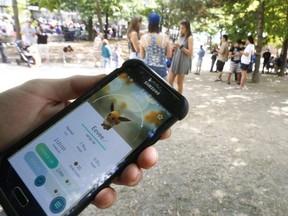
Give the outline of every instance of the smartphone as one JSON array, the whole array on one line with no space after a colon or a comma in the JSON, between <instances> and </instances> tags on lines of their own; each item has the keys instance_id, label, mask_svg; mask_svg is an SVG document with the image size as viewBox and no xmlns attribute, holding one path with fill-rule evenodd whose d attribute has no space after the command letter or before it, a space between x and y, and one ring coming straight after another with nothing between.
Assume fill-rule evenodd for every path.
<instances>
[{"instance_id":1,"label":"smartphone","mask_svg":"<svg viewBox=\"0 0 288 216\"><path fill-rule=\"evenodd\" d=\"M129 164L135 161L140 153L147 147L158 141L162 133L171 127L175 122L184 118L188 111L188 103L186 99L171 87L160 77L139 60L128 60L118 69L109 74L102 80L95 84L95 87L72 103L1 155L0 166L0 203L8 215L58 215L77 215L91 202L99 191L108 186L119 173Z\"/></svg>"}]
</instances>

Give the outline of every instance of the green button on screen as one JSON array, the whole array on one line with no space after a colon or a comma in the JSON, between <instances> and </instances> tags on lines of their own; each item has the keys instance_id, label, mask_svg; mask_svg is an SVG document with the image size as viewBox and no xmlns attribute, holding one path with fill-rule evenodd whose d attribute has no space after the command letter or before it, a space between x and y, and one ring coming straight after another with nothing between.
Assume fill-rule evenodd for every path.
<instances>
[{"instance_id":1,"label":"green button on screen","mask_svg":"<svg viewBox=\"0 0 288 216\"><path fill-rule=\"evenodd\" d=\"M44 143L41 143L36 146L36 151L40 157L49 168L52 169L56 168L58 164L58 160L57 159Z\"/></svg>"}]
</instances>

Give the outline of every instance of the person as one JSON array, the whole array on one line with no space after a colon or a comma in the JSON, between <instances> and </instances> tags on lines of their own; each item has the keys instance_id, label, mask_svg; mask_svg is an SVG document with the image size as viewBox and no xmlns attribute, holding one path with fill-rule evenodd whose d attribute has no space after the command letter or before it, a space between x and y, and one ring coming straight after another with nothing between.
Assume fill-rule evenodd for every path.
<instances>
[{"instance_id":1,"label":"person","mask_svg":"<svg viewBox=\"0 0 288 216\"><path fill-rule=\"evenodd\" d=\"M225 64L228 60L229 48L228 40L228 36L227 35L223 35L221 39L221 46L219 50L218 48L218 59L216 64L217 68L217 79L214 81L218 82L222 82L222 77L223 71Z\"/></svg>"},{"instance_id":2,"label":"person","mask_svg":"<svg viewBox=\"0 0 288 216\"><path fill-rule=\"evenodd\" d=\"M74 51L72 47L70 46L72 45L68 45L68 46L63 48L63 63L66 64L64 63L69 63L73 62L74 58L75 58L74 55Z\"/></svg>"},{"instance_id":3,"label":"person","mask_svg":"<svg viewBox=\"0 0 288 216\"><path fill-rule=\"evenodd\" d=\"M265 52L264 52L262 56L264 60L263 64L262 73L263 75L264 73L264 69L265 67L268 68L269 60L270 62L271 53L268 47Z\"/></svg>"},{"instance_id":4,"label":"person","mask_svg":"<svg viewBox=\"0 0 288 216\"><path fill-rule=\"evenodd\" d=\"M62 34L61 33L61 29L59 25L57 25L55 29L55 33L58 35Z\"/></svg>"},{"instance_id":5,"label":"person","mask_svg":"<svg viewBox=\"0 0 288 216\"><path fill-rule=\"evenodd\" d=\"M38 33L36 33L37 37L37 41L39 53L39 54L42 58L43 54L45 54L47 64L49 61L49 51L48 40L48 36L44 31L42 27L40 27Z\"/></svg>"},{"instance_id":6,"label":"person","mask_svg":"<svg viewBox=\"0 0 288 216\"><path fill-rule=\"evenodd\" d=\"M93 49L94 47L95 57L95 67L99 67L101 64L101 47L103 42L102 41L103 35L100 31L95 38L94 41L94 45Z\"/></svg>"},{"instance_id":7,"label":"person","mask_svg":"<svg viewBox=\"0 0 288 216\"><path fill-rule=\"evenodd\" d=\"M20 86L11 89L1 93L0 96L0 113L1 117L0 126L0 152L2 152L8 148L13 146L13 144L56 114L69 104L69 101L78 97L93 87L96 83L102 79L106 75L100 75L96 76L76 76L63 79L53 80L35 80L29 81ZM158 154L154 146L147 147L139 156L137 160L124 169L120 175L112 182L120 185L135 186L140 182L142 175L142 169L148 169L152 167L156 164L158 158ZM116 191L111 187L106 187L97 194L92 203L99 208L108 208L116 201ZM171 130L167 130L162 136L162 140L167 138L171 135ZM19 112L19 107L21 107L21 112Z\"/></svg>"},{"instance_id":8,"label":"person","mask_svg":"<svg viewBox=\"0 0 288 216\"><path fill-rule=\"evenodd\" d=\"M121 59L121 53L122 53L119 47L119 45L117 42L112 52L112 56L113 66L114 68L118 68L119 67L119 63Z\"/></svg>"},{"instance_id":9,"label":"person","mask_svg":"<svg viewBox=\"0 0 288 216\"><path fill-rule=\"evenodd\" d=\"M107 39L104 39L101 47L101 51L102 63L102 67L105 68L110 67L111 65L111 60L110 62L111 56L111 52L109 47L108 46L109 43Z\"/></svg>"},{"instance_id":10,"label":"person","mask_svg":"<svg viewBox=\"0 0 288 216\"><path fill-rule=\"evenodd\" d=\"M269 60L268 64L266 68L267 69L267 73L272 73L272 69L273 70L275 65L275 61L274 56L271 56ZM270 70L271 68L271 72Z\"/></svg>"},{"instance_id":11,"label":"person","mask_svg":"<svg viewBox=\"0 0 288 216\"><path fill-rule=\"evenodd\" d=\"M171 86L173 86L175 79L177 79L177 83L178 91L181 95L183 92L183 86L185 74L189 74L188 73L191 69L192 62L193 48L193 39L190 26L190 22L186 19L182 19L180 23L180 37L179 41L174 43L174 47L175 51L172 61L170 69L168 81Z\"/></svg>"},{"instance_id":12,"label":"person","mask_svg":"<svg viewBox=\"0 0 288 216\"><path fill-rule=\"evenodd\" d=\"M243 52L242 50L241 52L242 56L241 57L241 77L240 86L236 88L239 89L244 89L245 87L246 82L248 74L247 76L247 73L248 69L251 62L251 58L254 53L255 48L254 45L254 39L252 36L248 36L246 40L246 47Z\"/></svg>"},{"instance_id":13,"label":"person","mask_svg":"<svg viewBox=\"0 0 288 216\"><path fill-rule=\"evenodd\" d=\"M164 79L167 80L167 75L168 75L166 63L166 58L171 58L172 52L170 45L169 37L165 34L160 32L160 27L159 25L160 21L160 17L159 15L155 13L151 13L148 18L149 22L148 27L148 33L145 34L141 37L140 42L140 55L142 59L144 59L148 66L152 69L160 76Z\"/></svg>"},{"instance_id":14,"label":"person","mask_svg":"<svg viewBox=\"0 0 288 216\"><path fill-rule=\"evenodd\" d=\"M212 56L211 57L212 60L211 65L210 72L214 72L213 68L214 68L215 63L217 59L218 53L218 46L219 45L215 44L211 52ZM214 71L217 72L217 71L218 70Z\"/></svg>"},{"instance_id":15,"label":"person","mask_svg":"<svg viewBox=\"0 0 288 216\"><path fill-rule=\"evenodd\" d=\"M278 52L276 55L274 67L274 72L277 74L280 72L282 63L282 58L283 54L281 53L279 56Z\"/></svg>"},{"instance_id":16,"label":"person","mask_svg":"<svg viewBox=\"0 0 288 216\"><path fill-rule=\"evenodd\" d=\"M129 26L127 32L128 44L130 52L129 60L130 59L139 59L140 46L138 40L139 42L140 34L140 30L142 23L142 17L138 15L137 15L133 17L132 18L129 24Z\"/></svg>"},{"instance_id":17,"label":"person","mask_svg":"<svg viewBox=\"0 0 288 216\"><path fill-rule=\"evenodd\" d=\"M32 46L34 44L35 40L36 31L34 27L30 24L32 24L32 21L30 20L28 20L26 25L21 29L21 33L24 37L23 40L27 45Z\"/></svg>"},{"instance_id":18,"label":"person","mask_svg":"<svg viewBox=\"0 0 288 216\"><path fill-rule=\"evenodd\" d=\"M198 75L200 75L202 65L204 54L205 56L205 52L203 48L203 45L200 45L200 49L197 54L198 54L198 60L196 66L196 70L195 74Z\"/></svg>"},{"instance_id":19,"label":"person","mask_svg":"<svg viewBox=\"0 0 288 216\"><path fill-rule=\"evenodd\" d=\"M2 21L1 19L0 28L0 51L3 64L4 63L9 63L8 59L5 53L3 44L4 40L4 39L7 35L5 26L2 22Z\"/></svg>"},{"instance_id":20,"label":"person","mask_svg":"<svg viewBox=\"0 0 288 216\"><path fill-rule=\"evenodd\" d=\"M237 40L231 48L230 48L228 57L231 61L230 62L230 68L227 79L227 84L230 85L231 83L231 77L233 73L236 73L237 80L237 84L240 84L241 74L240 62L241 56L241 52L240 54L241 49L240 46L242 42L241 40Z\"/></svg>"}]
</instances>

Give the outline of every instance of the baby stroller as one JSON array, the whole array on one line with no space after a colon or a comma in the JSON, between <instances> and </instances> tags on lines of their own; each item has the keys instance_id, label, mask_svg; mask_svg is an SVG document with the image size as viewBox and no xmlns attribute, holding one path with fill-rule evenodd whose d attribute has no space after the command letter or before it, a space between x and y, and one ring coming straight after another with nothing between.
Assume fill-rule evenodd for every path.
<instances>
[{"instance_id":1,"label":"baby stroller","mask_svg":"<svg viewBox=\"0 0 288 216\"><path fill-rule=\"evenodd\" d=\"M21 40L19 40L15 42L16 46L16 47L20 57L19 59L16 59L16 62L19 66L22 62L27 63L28 67L31 67L31 65L35 65L35 60L29 52L28 48L30 47L26 45L25 45L23 41Z\"/></svg>"}]
</instances>

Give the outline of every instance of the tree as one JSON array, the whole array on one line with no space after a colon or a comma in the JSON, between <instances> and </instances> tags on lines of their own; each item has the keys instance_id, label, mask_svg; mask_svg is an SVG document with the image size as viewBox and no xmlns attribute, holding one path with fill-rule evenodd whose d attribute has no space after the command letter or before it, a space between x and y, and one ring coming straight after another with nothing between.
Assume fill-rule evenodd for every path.
<instances>
[{"instance_id":1,"label":"tree","mask_svg":"<svg viewBox=\"0 0 288 216\"><path fill-rule=\"evenodd\" d=\"M266 2L266 12L265 14L267 18L266 21L265 31L270 35L270 38L274 39L279 38L282 42L282 63L281 67L280 76L284 76L285 68L287 59L288 37L288 28L287 30L288 22L288 2L285 0L271 0Z\"/></svg>"},{"instance_id":2,"label":"tree","mask_svg":"<svg viewBox=\"0 0 288 216\"><path fill-rule=\"evenodd\" d=\"M259 72L261 57L262 50L263 44L264 23L264 19L265 7L264 0L259 0L258 13L258 21L257 38L256 55L256 59L254 72L252 76L252 82L257 83L260 81L259 76Z\"/></svg>"},{"instance_id":3,"label":"tree","mask_svg":"<svg viewBox=\"0 0 288 216\"><path fill-rule=\"evenodd\" d=\"M19 14L17 0L13 0L12 3L13 10L14 14L14 20L15 24L16 36L17 40L21 40L21 33L20 33L21 31L19 19Z\"/></svg>"}]
</instances>

